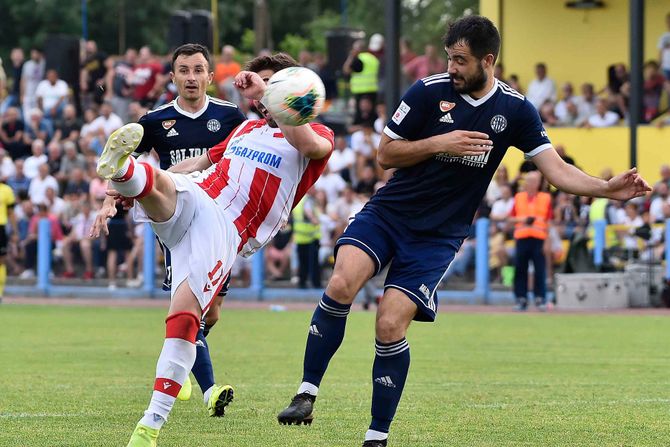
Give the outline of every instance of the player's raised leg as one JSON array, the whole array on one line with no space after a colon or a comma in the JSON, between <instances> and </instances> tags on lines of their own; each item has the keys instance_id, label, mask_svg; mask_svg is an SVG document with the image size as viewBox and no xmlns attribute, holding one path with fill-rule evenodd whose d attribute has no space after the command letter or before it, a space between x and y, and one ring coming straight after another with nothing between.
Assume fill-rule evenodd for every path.
<instances>
[{"instance_id":1,"label":"player's raised leg","mask_svg":"<svg viewBox=\"0 0 670 447\"><path fill-rule=\"evenodd\" d=\"M401 397L409 369L410 361L410 354L409 345L405 337L408 328L417 311L417 305L398 289L392 288L387 288L377 313L375 351L375 358L372 371L373 390L371 411L372 421L365 436L364 447L379 447L386 446L389 429Z\"/></svg>"},{"instance_id":2,"label":"player's raised leg","mask_svg":"<svg viewBox=\"0 0 670 447\"><path fill-rule=\"evenodd\" d=\"M347 318L352 303L365 282L375 274L376 267L370 256L358 247L351 245L344 245L339 248L333 273L321 300L315 310L310 324L305 352L302 384L288 407L278 415L278 421L282 424L310 424L313 418L312 414L313 404L316 398L320 384L330 361L343 340Z\"/></svg>"},{"instance_id":3,"label":"player's raised leg","mask_svg":"<svg viewBox=\"0 0 670 447\"><path fill-rule=\"evenodd\" d=\"M137 425L127 447L155 447L159 431L166 421L178 394L195 361L196 352L195 341L199 326L201 314L200 304L188 285L188 281L183 281L177 288L173 296L166 321L166 336L162 350L157 363L154 389L150 403L143 417Z\"/></svg>"}]
</instances>

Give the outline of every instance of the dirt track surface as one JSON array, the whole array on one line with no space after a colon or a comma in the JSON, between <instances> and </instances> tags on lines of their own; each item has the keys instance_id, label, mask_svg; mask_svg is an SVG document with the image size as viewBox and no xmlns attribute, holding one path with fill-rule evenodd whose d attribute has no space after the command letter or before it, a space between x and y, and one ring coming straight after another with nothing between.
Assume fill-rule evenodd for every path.
<instances>
[{"instance_id":1,"label":"dirt track surface","mask_svg":"<svg viewBox=\"0 0 670 447\"><path fill-rule=\"evenodd\" d=\"M152 308L167 308L169 303L168 299L146 299L142 298L122 299L60 298L7 297L2 300L3 305L19 304L24 305L47 305L80 306L119 307ZM298 311L303 310L313 310L316 303L310 302L242 301L229 300L224 302L223 309L254 309ZM600 314L623 315L656 315L670 317L670 309L653 308L598 310L568 310L554 308L545 313L552 314ZM488 305L466 305L444 304L440 306L440 313L489 313L493 314L510 313L518 313L510 306ZM541 313L531 307L527 313L534 314ZM352 310L363 310L359 304L355 304Z\"/></svg>"}]
</instances>

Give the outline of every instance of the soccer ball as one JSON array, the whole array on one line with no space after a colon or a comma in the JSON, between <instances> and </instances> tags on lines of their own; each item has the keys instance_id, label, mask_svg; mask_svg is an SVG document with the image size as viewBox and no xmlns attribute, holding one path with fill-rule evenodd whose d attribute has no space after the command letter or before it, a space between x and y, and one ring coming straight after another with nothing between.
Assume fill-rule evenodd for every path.
<instances>
[{"instance_id":1,"label":"soccer ball","mask_svg":"<svg viewBox=\"0 0 670 447\"><path fill-rule=\"evenodd\" d=\"M315 119L323 107L325 95L325 88L319 76L311 70L303 67L290 67L277 72L269 79L268 84L261 102L267 109L275 121L282 124L296 126L305 124Z\"/></svg>"}]
</instances>

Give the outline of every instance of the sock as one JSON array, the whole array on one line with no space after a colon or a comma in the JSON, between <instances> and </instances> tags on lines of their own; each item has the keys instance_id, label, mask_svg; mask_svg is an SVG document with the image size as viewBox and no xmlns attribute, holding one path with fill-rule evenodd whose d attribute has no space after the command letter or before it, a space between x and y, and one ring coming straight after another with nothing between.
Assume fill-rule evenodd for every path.
<instances>
[{"instance_id":1,"label":"sock","mask_svg":"<svg viewBox=\"0 0 670 447\"><path fill-rule=\"evenodd\" d=\"M4 290L6 283L6 279L7 275L6 266L3 262L1 265L0 263L0 297L4 297Z\"/></svg>"},{"instance_id":2,"label":"sock","mask_svg":"<svg viewBox=\"0 0 670 447\"><path fill-rule=\"evenodd\" d=\"M329 362L339 347L343 339L344 335L347 317L349 313L351 305L340 304L329 297L324 293L321 300L314 312L310 325L304 358L303 381L318 387L328 366Z\"/></svg>"},{"instance_id":3,"label":"sock","mask_svg":"<svg viewBox=\"0 0 670 447\"><path fill-rule=\"evenodd\" d=\"M201 326L202 328L202 329L204 337L207 337L210 331L213 326L208 325L205 323Z\"/></svg>"},{"instance_id":4,"label":"sock","mask_svg":"<svg viewBox=\"0 0 670 447\"><path fill-rule=\"evenodd\" d=\"M153 168L149 165L145 163L136 163L132 157L128 157L124 166L111 181L112 187L118 191L123 196L131 198L139 198L143 197L149 193L153 186Z\"/></svg>"},{"instance_id":5,"label":"sock","mask_svg":"<svg viewBox=\"0 0 670 447\"><path fill-rule=\"evenodd\" d=\"M209 389L211 395L211 389L215 383L212 363L208 347L202 327L204 326L204 319L201 323L201 327L197 333L195 345L197 354L192 368L192 372L200 387L204 395ZM207 403L209 399L205 399L205 403Z\"/></svg>"},{"instance_id":6,"label":"sock","mask_svg":"<svg viewBox=\"0 0 670 447\"><path fill-rule=\"evenodd\" d=\"M160 429L166 421L179 392L194 363L196 354L195 339L199 324L199 320L194 314L187 312L179 312L169 316L166 320L166 339L157 363L154 389L150 403L139 423L155 429Z\"/></svg>"},{"instance_id":7,"label":"sock","mask_svg":"<svg viewBox=\"0 0 670 447\"><path fill-rule=\"evenodd\" d=\"M375 347L376 353L372 373L373 383L372 406L371 410L372 420L369 429L374 432L388 433L392 421L402 394L410 364L410 353L408 341L404 338L398 341L390 343L382 343L376 340ZM368 438L366 433L366 440L375 438Z\"/></svg>"}]
</instances>

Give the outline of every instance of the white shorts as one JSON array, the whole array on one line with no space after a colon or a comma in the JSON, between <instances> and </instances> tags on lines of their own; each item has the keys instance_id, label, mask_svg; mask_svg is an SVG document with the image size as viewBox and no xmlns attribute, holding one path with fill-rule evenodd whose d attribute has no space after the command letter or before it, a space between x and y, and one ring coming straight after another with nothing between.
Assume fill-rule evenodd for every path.
<instances>
[{"instance_id":1,"label":"white shorts","mask_svg":"<svg viewBox=\"0 0 670 447\"><path fill-rule=\"evenodd\" d=\"M187 280L190 288L198 300L204 315L207 311L213 299L226 281L235 260L241 239L234 224L223 213L222 209L188 175L166 172L174 182L177 192L177 197L175 213L167 222L155 222L148 217L138 201L134 209L133 216L136 222L149 222L159 238L171 252L172 266L172 280L171 297L182 281Z\"/></svg>"}]
</instances>

